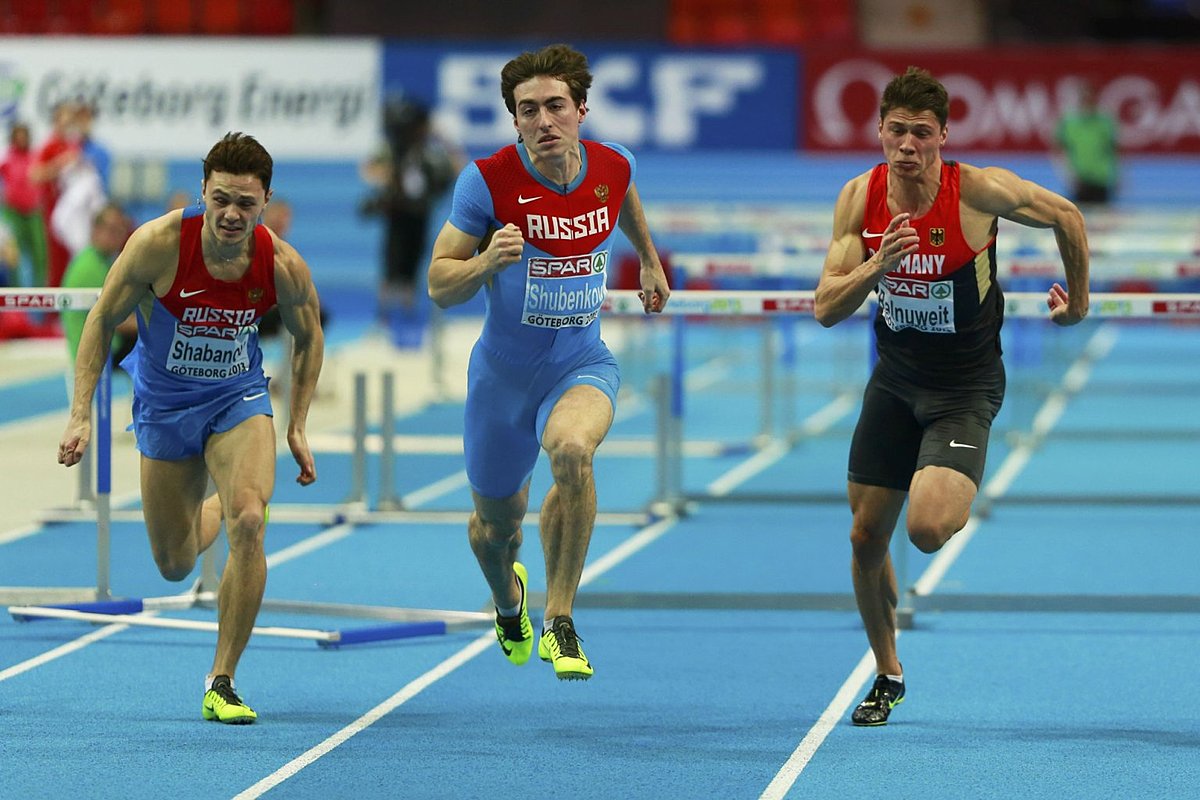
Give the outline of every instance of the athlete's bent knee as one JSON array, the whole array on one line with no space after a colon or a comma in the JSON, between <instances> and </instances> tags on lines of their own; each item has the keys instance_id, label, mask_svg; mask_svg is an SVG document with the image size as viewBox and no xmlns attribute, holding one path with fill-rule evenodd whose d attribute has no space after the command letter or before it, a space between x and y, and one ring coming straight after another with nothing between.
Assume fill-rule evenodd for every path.
<instances>
[{"instance_id":1,"label":"athlete's bent knee","mask_svg":"<svg viewBox=\"0 0 1200 800\"><path fill-rule=\"evenodd\" d=\"M921 523L915 524L910 522L908 526L908 533L910 541L920 550L924 553L934 553L941 549L950 538L961 529L962 525Z\"/></svg>"},{"instance_id":2,"label":"athlete's bent knee","mask_svg":"<svg viewBox=\"0 0 1200 800\"><path fill-rule=\"evenodd\" d=\"M159 571L163 578L172 582L179 582L187 579L194 569L196 557L181 553L173 553L155 550L154 558Z\"/></svg>"},{"instance_id":3,"label":"athlete's bent knee","mask_svg":"<svg viewBox=\"0 0 1200 800\"><path fill-rule=\"evenodd\" d=\"M259 500L235 503L231 515L226 521L226 530L230 543L231 548L242 546L250 542L261 542L263 530L265 523L265 504Z\"/></svg>"},{"instance_id":4,"label":"athlete's bent knee","mask_svg":"<svg viewBox=\"0 0 1200 800\"><path fill-rule=\"evenodd\" d=\"M583 442L576 440L565 440L553 446L549 452L551 469L555 482L560 485L569 485L583 482L591 473L594 449Z\"/></svg>"},{"instance_id":5,"label":"athlete's bent knee","mask_svg":"<svg viewBox=\"0 0 1200 800\"><path fill-rule=\"evenodd\" d=\"M888 552L890 537L872 532L867 528L856 524L852 526L850 537L854 559L862 566L867 567L877 566L883 562Z\"/></svg>"},{"instance_id":6,"label":"athlete's bent knee","mask_svg":"<svg viewBox=\"0 0 1200 800\"><path fill-rule=\"evenodd\" d=\"M477 514L473 514L469 523L469 531L473 542L478 542L490 548L503 548L508 546L519 533L520 529L520 520L503 518L497 519L485 519Z\"/></svg>"}]
</instances>

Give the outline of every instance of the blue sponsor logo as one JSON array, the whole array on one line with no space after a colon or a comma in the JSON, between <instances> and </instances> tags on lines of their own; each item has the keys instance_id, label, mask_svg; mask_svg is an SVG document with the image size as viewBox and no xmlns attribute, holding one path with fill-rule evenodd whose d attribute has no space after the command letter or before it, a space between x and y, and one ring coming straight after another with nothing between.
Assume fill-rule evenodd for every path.
<instances>
[{"instance_id":1,"label":"blue sponsor logo","mask_svg":"<svg viewBox=\"0 0 1200 800\"><path fill-rule=\"evenodd\" d=\"M641 150L740 149L794 149L797 145L798 60L796 54L771 50L696 51L580 47L587 55L595 79L588 98L589 114L584 124L584 136L594 140L611 140ZM384 51L384 93L409 96L435 108L439 127L470 150L492 150L516 140L512 119L500 96L499 71L521 48L498 51L492 47L442 47L392 42Z\"/></svg>"}]
</instances>

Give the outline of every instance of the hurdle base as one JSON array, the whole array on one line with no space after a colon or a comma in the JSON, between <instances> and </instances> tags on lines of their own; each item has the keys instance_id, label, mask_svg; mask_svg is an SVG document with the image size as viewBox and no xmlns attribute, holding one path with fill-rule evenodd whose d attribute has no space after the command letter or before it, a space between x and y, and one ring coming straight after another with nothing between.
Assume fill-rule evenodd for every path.
<instances>
[{"instance_id":1,"label":"hurdle base","mask_svg":"<svg viewBox=\"0 0 1200 800\"><path fill-rule=\"evenodd\" d=\"M93 587L24 587L8 586L0 588L0 605L27 606L37 606L95 602L103 600L98 590Z\"/></svg>"}]
</instances>

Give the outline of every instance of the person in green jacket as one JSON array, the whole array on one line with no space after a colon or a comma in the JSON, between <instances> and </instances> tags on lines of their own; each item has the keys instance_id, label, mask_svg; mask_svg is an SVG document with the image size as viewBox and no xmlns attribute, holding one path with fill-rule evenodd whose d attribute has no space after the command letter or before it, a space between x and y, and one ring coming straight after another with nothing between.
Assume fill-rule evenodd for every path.
<instances>
[{"instance_id":1,"label":"person in green jacket","mask_svg":"<svg viewBox=\"0 0 1200 800\"><path fill-rule=\"evenodd\" d=\"M1078 109L1064 115L1057 126L1056 140L1063 153L1072 182L1072 198L1076 203L1099 205L1111 202L1116 192L1118 180L1118 124L1114 117L1097 106L1095 88L1090 84L1084 84L1081 89Z\"/></svg>"},{"instance_id":2,"label":"person in green jacket","mask_svg":"<svg viewBox=\"0 0 1200 800\"><path fill-rule=\"evenodd\" d=\"M62 282L62 288L98 288L102 286L110 268L132 230L131 220L120 205L110 202L99 210L93 220L89 245L80 251L70 262ZM87 311L64 311L61 316L63 330L68 349L72 374ZM113 343L114 363L118 363L132 347L137 337L136 319L132 315L119 325Z\"/></svg>"}]
</instances>

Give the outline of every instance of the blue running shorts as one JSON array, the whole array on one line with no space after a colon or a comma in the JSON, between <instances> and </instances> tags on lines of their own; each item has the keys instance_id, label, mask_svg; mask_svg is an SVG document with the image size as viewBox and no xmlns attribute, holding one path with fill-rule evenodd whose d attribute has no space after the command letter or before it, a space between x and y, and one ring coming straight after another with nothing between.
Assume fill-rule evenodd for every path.
<instances>
[{"instance_id":1,"label":"blue running shorts","mask_svg":"<svg viewBox=\"0 0 1200 800\"><path fill-rule=\"evenodd\" d=\"M472 489L481 496L494 499L507 498L517 493L530 478L541 448L540 442L547 421L556 402L571 386L591 385L606 393L615 410L620 381L619 367L607 347L601 341L577 358L567 362L515 363L477 342L471 353L468 371L468 390L465 410L464 441L467 474Z\"/></svg>"},{"instance_id":2,"label":"blue running shorts","mask_svg":"<svg viewBox=\"0 0 1200 800\"><path fill-rule=\"evenodd\" d=\"M262 384L245 389L232 396L222 395L200 404L181 409L156 409L148 405L135 395L133 402L133 423L128 427L135 432L137 449L146 457L162 460L181 460L202 454L209 435L230 430L248 418L258 415L274 416L266 379Z\"/></svg>"}]
</instances>

